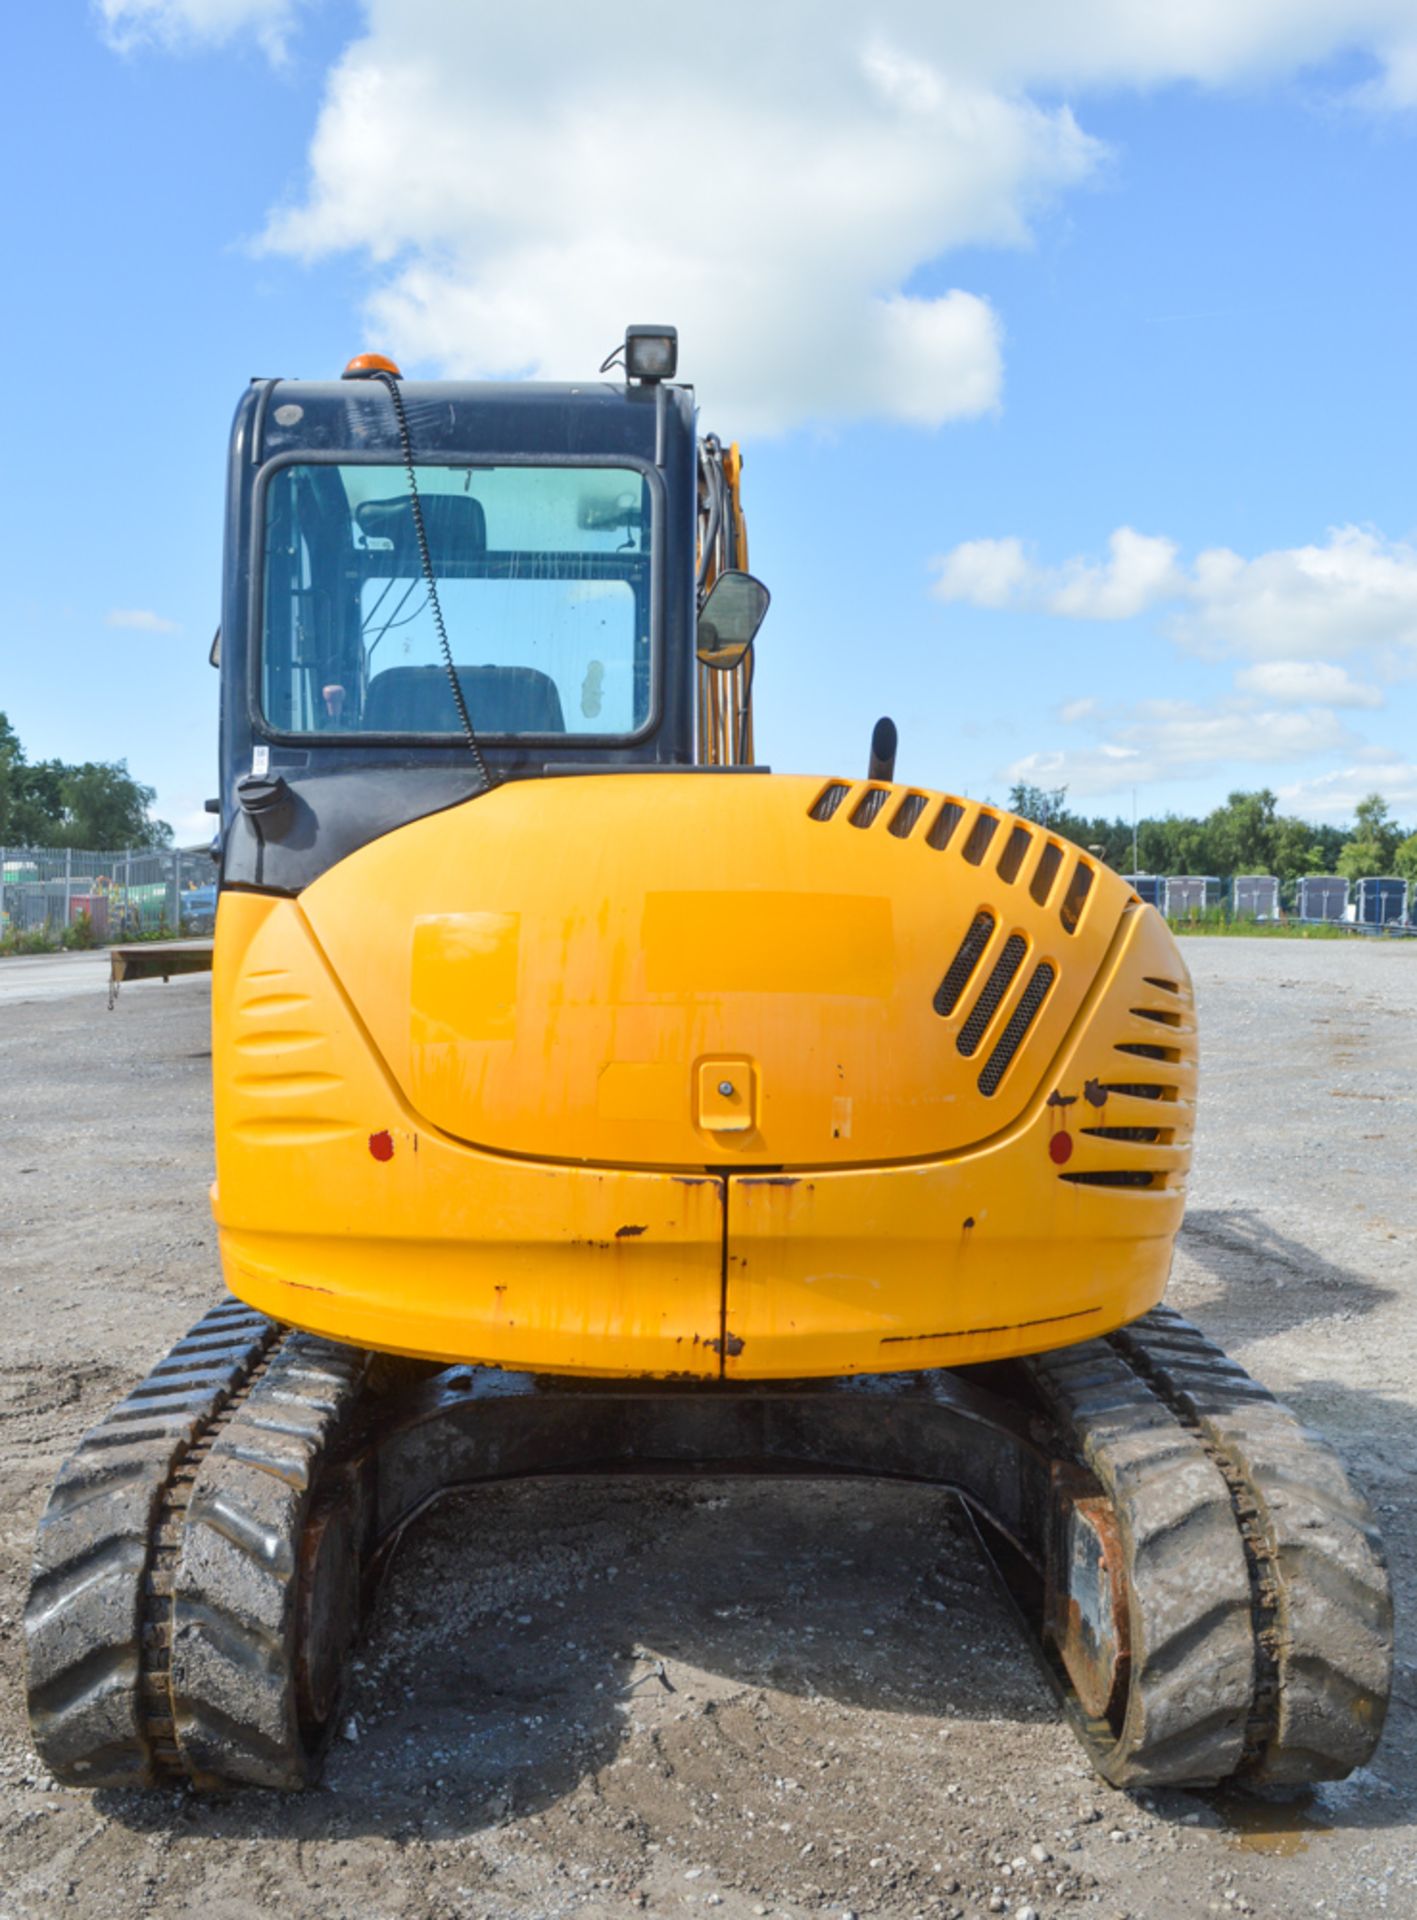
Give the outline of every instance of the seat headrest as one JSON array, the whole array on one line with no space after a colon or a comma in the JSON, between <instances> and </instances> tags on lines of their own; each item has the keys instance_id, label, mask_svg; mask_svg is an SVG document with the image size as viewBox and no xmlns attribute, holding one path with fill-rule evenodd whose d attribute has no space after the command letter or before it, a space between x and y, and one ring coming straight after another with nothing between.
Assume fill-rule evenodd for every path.
<instances>
[{"instance_id":1,"label":"seat headrest","mask_svg":"<svg viewBox=\"0 0 1417 1920\"><path fill-rule=\"evenodd\" d=\"M555 682L545 673L534 668L503 666L458 666L456 671L474 727L481 734L556 734L565 732L563 710ZM460 724L445 670L438 666L393 667L377 675L368 686L363 726L370 732L429 733L456 731Z\"/></svg>"}]
</instances>

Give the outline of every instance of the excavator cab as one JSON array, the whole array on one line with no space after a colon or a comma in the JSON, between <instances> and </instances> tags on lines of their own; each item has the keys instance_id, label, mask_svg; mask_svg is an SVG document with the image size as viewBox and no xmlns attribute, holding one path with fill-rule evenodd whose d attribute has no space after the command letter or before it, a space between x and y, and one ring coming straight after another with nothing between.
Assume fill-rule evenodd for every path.
<instances>
[{"instance_id":1,"label":"excavator cab","mask_svg":"<svg viewBox=\"0 0 1417 1920\"><path fill-rule=\"evenodd\" d=\"M448 1488L515 1473L614 1469L895 1474L952 1486L976 1516L1097 1769L1117 1784L1309 1780L1345 1774L1373 1750L1391 1678L1391 1603L1371 1517L1330 1452L1162 1301L1184 1204L1197 1082L1195 1003L1176 940L1121 876L1045 827L948 791L895 781L893 729L878 727L867 777L769 774L753 751L752 649L768 593L748 572L738 449L697 433L692 390L676 383L673 329L630 328L622 377L573 385L416 383L369 355L334 382L258 381L240 400L231 441L221 672L221 875L213 988L214 1206L227 1297L77 1449L41 1523L28 1616L31 1718L41 1753L65 1780L299 1786L317 1775L362 1597L410 1517Z\"/></svg>"}]
</instances>

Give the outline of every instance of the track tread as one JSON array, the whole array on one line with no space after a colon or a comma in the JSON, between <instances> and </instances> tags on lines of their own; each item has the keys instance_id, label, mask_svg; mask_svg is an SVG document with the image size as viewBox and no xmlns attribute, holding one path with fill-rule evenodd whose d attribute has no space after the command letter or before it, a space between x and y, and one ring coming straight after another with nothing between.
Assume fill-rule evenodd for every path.
<instances>
[{"instance_id":1,"label":"track tread","mask_svg":"<svg viewBox=\"0 0 1417 1920\"><path fill-rule=\"evenodd\" d=\"M1133 1678L1119 1727L1106 1726L1072 1709L1072 1719L1101 1775L1115 1785L1213 1784L1233 1773L1243 1756L1255 1680L1248 1571L1225 1481L1199 1441L1104 1340L1020 1362L1076 1453L1090 1469L1113 1504L1128 1563Z\"/></svg>"},{"instance_id":2,"label":"track tread","mask_svg":"<svg viewBox=\"0 0 1417 1920\"><path fill-rule=\"evenodd\" d=\"M1391 1683L1393 1651L1392 1603L1386 1564L1371 1509L1353 1486L1334 1449L1179 1314L1162 1307L1111 1337L1111 1343L1189 1420L1242 1480L1256 1510L1252 1544L1270 1605L1269 1650L1278 1679L1264 1737L1247 1758L1244 1777L1259 1784L1301 1784L1343 1777L1370 1758L1381 1732Z\"/></svg>"},{"instance_id":3,"label":"track tread","mask_svg":"<svg viewBox=\"0 0 1417 1920\"><path fill-rule=\"evenodd\" d=\"M298 1679L300 1547L304 1525L362 1391L367 1357L306 1333L287 1338L247 1397L214 1439L193 1487L175 1577L170 1673L176 1743L188 1772L202 1784L297 1789L316 1778L332 1712L317 1726L303 1725ZM271 1461L272 1409L280 1409L278 1469ZM303 1409L302 1419L288 1419L291 1407Z\"/></svg>"},{"instance_id":4,"label":"track tread","mask_svg":"<svg viewBox=\"0 0 1417 1920\"><path fill-rule=\"evenodd\" d=\"M210 1311L158 1365L219 1335L225 1363L187 1381L181 1394L146 1407L137 1397L154 1377L152 1373L85 1436L60 1471L38 1529L25 1621L30 1720L37 1750L53 1774L67 1784L92 1787L149 1785L157 1779L144 1712L142 1679L144 1615L153 1559L153 1531L165 1487L201 1431L212 1421L279 1334L271 1321L232 1300Z\"/></svg>"}]
</instances>

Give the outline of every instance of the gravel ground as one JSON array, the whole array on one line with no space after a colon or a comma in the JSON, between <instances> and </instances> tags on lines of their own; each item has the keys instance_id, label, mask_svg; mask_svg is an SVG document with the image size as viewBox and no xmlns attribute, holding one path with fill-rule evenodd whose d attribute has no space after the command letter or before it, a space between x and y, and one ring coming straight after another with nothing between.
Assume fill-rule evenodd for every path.
<instances>
[{"instance_id":1,"label":"gravel ground","mask_svg":"<svg viewBox=\"0 0 1417 1920\"><path fill-rule=\"evenodd\" d=\"M303 1797L84 1794L54 1787L30 1752L23 1713L21 1611L33 1528L55 1468L83 1429L193 1321L219 1290L205 1194L210 1164L206 979L127 989L113 1016L93 997L0 1001L0 1092L7 1171L0 1189L0 1298L7 1312L0 1395L0 1920L103 1916L396 1920L558 1915L950 1916L1186 1920L1206 1914L1417 1916L1417 1532L1417 1200L1417 949L1395 945L1199 940L1187 946L1199 990L1206 1061L1199 1161L1170 1297L1335 1441L1381 1510L1398 1590L1400 1671L1388 1731L1372 1770L1288 1804L1221 1795L1114 1794L1089 1774L947 1498L907 1486L746 1482L521 1484L449 1500L413 1530L382 1596L323 1788Z\"/></svg>"}]
</instances>

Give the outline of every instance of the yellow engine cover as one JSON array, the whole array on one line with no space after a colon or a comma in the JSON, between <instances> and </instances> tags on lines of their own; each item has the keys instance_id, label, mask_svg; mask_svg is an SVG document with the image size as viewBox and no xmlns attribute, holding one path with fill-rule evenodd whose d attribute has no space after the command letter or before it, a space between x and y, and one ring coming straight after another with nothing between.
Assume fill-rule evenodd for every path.
<instances>
[{"instance_id":1,"label":"yellow engine cover","mask_svg":"<svg viewBox=\"0 0 1417 1920\"><path fill-rule=\"evenodd\" d=\"M961 800L893 786L752 775L625 775L522 781L394 832L343 861L293 902L224 895L218 927L214 1057L218 1115L218 1215L232 1288L278 1316L362 1344L544 1369L789 1375L945 1364L1081 1339L1140 1313L1160 1297L1179 1216L1194 1087L1189 985L1169 933L1118 877L1042 829Z\"/></svg>"}]
</instances>

